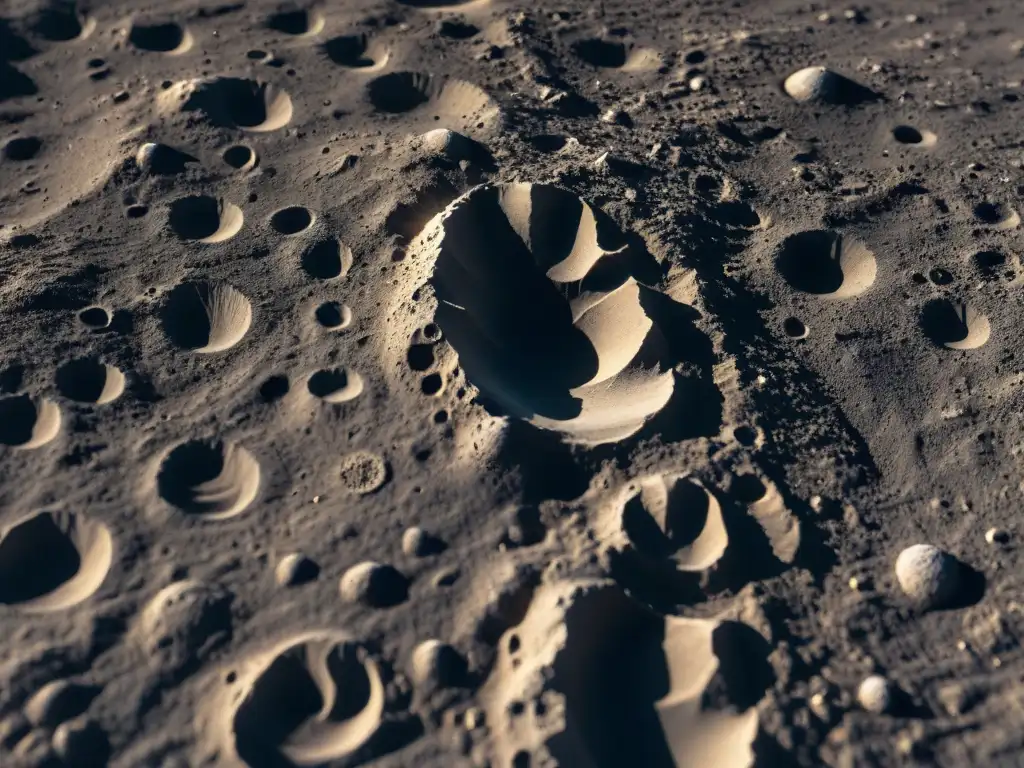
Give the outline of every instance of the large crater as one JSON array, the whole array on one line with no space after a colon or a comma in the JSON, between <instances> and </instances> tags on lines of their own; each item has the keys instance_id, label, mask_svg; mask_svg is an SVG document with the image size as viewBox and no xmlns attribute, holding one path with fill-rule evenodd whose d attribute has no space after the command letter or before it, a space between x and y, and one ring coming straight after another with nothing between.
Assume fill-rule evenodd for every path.
<instances>
[{"instance_id":1,"label":"large crater","mask_svg":"<svg viewBox=\"0 0 1024 768\"><path fill-rule=\"evenodd\" d=\"M571 441L592 444L616 441L636 432L667 403L673 392L674 378L666 363L664 339L645 308L651 293L632 276L628 249L606 250L599 241L598 217L590 206L570 192L552 186L522 183L474 188L433 219L409 249L416 273L426 277L433 294L417 304L433 308L433 320L456 353L469 381L480 390L483 402L502 414L562 433Z\"/></svg>"}]
</instances>

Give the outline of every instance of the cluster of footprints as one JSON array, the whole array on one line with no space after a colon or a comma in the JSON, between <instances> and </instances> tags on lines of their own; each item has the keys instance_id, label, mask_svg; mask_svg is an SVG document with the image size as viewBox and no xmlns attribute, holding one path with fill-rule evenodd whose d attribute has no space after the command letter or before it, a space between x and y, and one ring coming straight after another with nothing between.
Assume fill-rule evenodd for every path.
<instances>
[{"instance_id":1,"label":"cluster of footprints","mask_svg":"<svg viewBox=\"0 0 1024 768\"><path fill-rule=\"evenodd\" d=\"M582 445L612 444L638 432L672 397L676 380L667 332L648 311L652 291L630 275L628 249L607 250L598 242L598 211L569 191L543 184L514 183L476 186L434 217L409 246L409 264L387 307L397 343L387 352L420 373L422 392L439 395L456 360L472 384L508 416ZM764 638L736 620L666 617L639 605L613 580L545 582L530 593L525 612L502 625L496 662L480 692L503 765L527 766L545 752L565 765L748 765L758 728L757 705L772 682ZM202 718L208 755L252 765L318 765L356 754L375 739L388 709L387 665L368 645L340 630L309 630L237 661ZM691 477L656 474L616 491L599 523L606 555L631 558L655 578L702 588L726 558L730 529L715 489ZM39 511L8 526L0 537L0 602L31 614L65 610L86 600L101 587L117 555L117 544L108 528L84 514L56 508ZM168 446L152 469L162 502L187 515L218 522L242 514L260 495L259 459L240 444L209 437ZM229 619L226 596L202 582L181 580L156 593L136 621L137 642L172 675L187 667L192 648L214 648ZM158 311L167 342L184 354L217 356L241 343L253 322L254 303L230 284L187 280L164 294ZM158 113L197 113L212 125L256 135L280 130L293 121L295 108L288 92L253 80L219 77L173 84L158 97ZM367 82L366 98L379 113L402 116L406 130L442 119L452 130L493 126L501 117L491 98L474 85L412 72L391 72ZM779 274L797 291L834 299L852 298L868 290L877 275L876 256L858 240L828 230L795 234L783 243L775 259ZM78 720L96 691L85 684L59 680L43 688L24 705L25 733L45 732L60 753L75 739L96 737ZM307 238L300 268L317 281L343 278L354 262L351 249L318 227L315 212L297 204L275 211L265 224L283 238ZM192 194L167 205L166 226L182 241L213 248L234 238L247 223L242 206L209 196ZM42 449L62 428L60 404L46 397L19 395L0 398L0 443L18 450ZM61 397L96 408L115 402L126 389L126 374L103 360L82 357L59 366L53 380ZM950 349L971 349L986 343L989 321L970 306L937 300L925 307L920 324L929 337ZM392 566L361 562L340 580L341 598L382 609L405 600L408 580ZM774 488L763 484L745 500L779 560L791 563L799 543L799 527ZM408 678L422 687L458 684L466 663L451 646L428 639L408 662ZM389 65L388 48L368 35L341 35L321 44L325 55L340 66L376 73ZM197 43L182 24L137 21L128 30L128 43L142 51L180 57ZM791 76L785 90L798 100L847 101L870 97L852 84L817 68ZM576 55L594 66L639 70L657 67L657 52L589 39L575 45ZM370 494L386 482L388 469L381 456L361 450L341 458L337 472L351 491ZM310 373L307 393L331 405L359 398L365 383L355 370L335 368ZM172 174L194 159L162 144L140 146L134 163L147 174ZM272 30L313 40L325 27L323 15L307 10L278 12L266 22ZM60 41L92 35L95 20L75 13L41 20L41 31ZM333 301L316 308L316 320L327 330L343 329L353 321L348 307ZM261 161L252 148L239 144L223 152L222 162L243 173ZM22 136L3 147L8 160L29 159L41 151L38 140ZM103 330L113 319L107 307L90 307L77 314L84 327ZM898 142L931 146L936 136L902 125L893 132ZM1015 226L1019 218L984 208L976 215L996 228ZM786 333L804 337L808 330L794 318ZM267 380L266 397L279 390ZM127 212L144 217L144 205Z\"/></svg>"}]
</instances>

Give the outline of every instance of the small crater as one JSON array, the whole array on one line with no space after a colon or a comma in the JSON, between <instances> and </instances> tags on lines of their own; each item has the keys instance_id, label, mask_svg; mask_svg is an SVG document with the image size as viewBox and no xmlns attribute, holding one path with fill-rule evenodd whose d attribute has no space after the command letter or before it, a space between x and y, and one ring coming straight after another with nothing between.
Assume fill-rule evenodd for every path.
<instances>
[{"instance_id":1,"label":"small crater","mask_svg":"<svg viewBox=\"0 0 1024 768\"><path fill-rule=\"evenodd\" d=\"M178 347L204 354L224 351L238 343L246 333L252 321L252 305L241 292L229 285L202 282L181 284L169 293L163 306L162 317L164 330L170 340Z\"/></svg>"},{"instance_id":2,"label":"small crater","mask_svg":"<svg viewBox=\"0 0 1024 768\"><path fill-rule=\"evenodd\" d=\"M980 251L973 256L973 260L978 269L986 279L993 279L997 278L1006 265L1007 259L1003 253L996 251Z\"/></svg>"},{"instance_id":3,"label":"small crater","mask_svg":"<svg viewBox=\"0 0 1024 768\"><path fill-rule=\"evenodd\" d=\"M433 346L428 344L413 344L409 349L407 355L407 361L411 369L418 372L428 371L434 364Z\"/></svg>"},{"instance_id":4,"label":"small crater","mask_svg":"<svg viewBox=\"0 0 1024 768\"><path fill-rule=\"evenodd\" d=\"M335 238L327 238L316 243L305 251L301 257L301 263L304 270L313 278L323 280L328 280L342 277L347 273L353 262L353 258L351 250Z\"/></svg>"},{"instance_id":5,"label":"small crater","mask_svg":"<svg viewBox=\"0 0 1024 768\"><path fill-rule=\"evenodd\" d=\"M332 62L343 67L359 69L381 69L388 61L388 51L384 46L365 34L336 36L323 44L322 50Z\"/></svg>"},{"instance_id":6,"label":"small crater","mask_svg":"<svg viewBox=\"0 0 1024 768\"><path fill-rule=\"evenodd\" d=\"M922 330L928 338L938 345L955 350L966 350L978 348L986 343L990 335L990 323L987 317L968 304L942 299L937 299L927 303L921 312L920 325Z\"/></svg>"},{"instance_id":7,"label":"small crater","mask_svg":"<svg viewBox=\"0 0 1024 768\"><path fill-rule=\"evenodd\" d=\"M236 78L217 78L206 82L193 93L184 106L185 111L197 110L203 112L215 124L227 127L233 127L252 132L269 132L282 128L290 122L293 114L293 103L288 93L272 85L256 81Z\"/></svg>"},{"instance_id":8,"label":"small crater","mask_svg":"<svg viewBox=\"0 0 1024 768\"><path fill-rule=\"evenodd\" d=\"M621 43L594 38L576 42L572 47L573 52L583 61L592 66L602 68L620 68L625 65L627 58L627 51L625 45Z\"/></svg>"},{"instance_id":9,"label":"small crater","mask_svg":"<svg viewBox=\"0 0 1024 768\"><path fill-rule=\"evenodd\" d=\"M127 208L125 212L126 217L130 219L137 219L145 217L149 211L149 207L145 205L132 205Z\"/></svg>"},{"instance_id":10,"label":"small crater","mask_svg":"<svg viewBox=\"0 0 1024 768\"><path fill-rule=\"evenodd\" d=\"M241 209L230 203L207 196L189 196L171 202L168 222L173 232L182 239L212 244L225 241L233 237L241 230L244 218Z\"/></svg>"},{"instance_id":11,"label":"small crater","mask_svg":"<svg viewBox=\"0 0 1024 768\"><path fill-rule=\"evenodd\" d=\"M3 155L4 159L17 162L23 162L31 160L37 156L44 143L39 138L33 137L21 137L12 139L5 144L3 148Z\"/></svg>"},{"instance_id":12,"label":"small crater","mask_svg":"<svg viewBox=\"0 0 1024 768\"><path fill-rule=\"evenodd\" d=\"M256 498L260 483L260 468L256 460L245 448L233 442L193 440L178 445L163 458L157 477L157 492L166 502L186 513L213 520L229 518L239 514Z\"/></svg>"},{"instance_id":13,"label":"small crater","mask_svg":"<svg viewBox=\"0 0 1024 768\"><path fill-rule=\"evenodd\" d=\"M270 218L270 225L277 233L288 236L298 234L309 228L315 220L315 215L307 208L300 206L290 206L274 212Z\"/></svg>"},{"instance_id":14,"label":"small crater","mask_svg":"<svg viewBox=\"0 0 1024 768\"><path fill-rule=\"evenodd\" d=\"M934 284L938 286L943 286L951 284L954 280L954 277L950 271L940 267L937 267L930 270L928 274L928 279Z\"/></svg>"},{"instance_id":15,"label":"small crater","mask_svg":"<svg viewBox=\"0 0 1024 768\"><path fill-rule=\"evenodd\" d=\"M234 169L247 171L255 167L257 162L257 155L253 149L244 145L234 145L225 150L222 156L223 161Z\"/></svg>"},{"instance_id":16,"label":"small crater","mask_svg":"<svg viewBox=\"0 0 1024 768\"><path fill-rule=\"evenodd\" d=\"M42 398L35 399L27 395L18 395L0 398L0 444L15 448L28 450L39 448L54 439L59 432L61 424L61 412L57 405L48 399Z\"/></svg>"},{"instance_id":17,"label":"small crater","mask_svg":"<svg viewBox=\"0 0 1024 768\"><path fill-rule=\"evenodd\" d=\"M899 125L892 129L892 135L895 141L901 144L923 146L933 146L936 142L936 138L935 134L929 131L922 131L912 126L906 125Z\"/></svg>"},{"instance_id":18,"label":"small crater","mask_svg":"<svg viewBox=\"0 0 1024 768\"><path fill-rule=\"evenodd\" d=\"M789 337L795 339L805 339L809 334L809 329L802 321L794 317L784 319L783 326L784 333Z\"/></svg>"},{"instance_id":19,"label":"small crater","mask_svg":"<svg viewBox=\"0 0 1024 768\"><path fill-rule=\"evenodd\" d=\"M174 681L198 667L209 655L230 639L232 627L231 610L231 594L221 589L199 581L187 579L172 583L157 592L142 610L135 631L135 642L145 654L147 659L166 680Z\"/></svg>"},{"instance_id":20,"label":"small crater","mask_svg":"<svg viewBox=\"0 0 1024 768\"><path fill-rule=\"evenodd\" d=\"M40 612L62 610L82 602L97 591L106 577L113 559L113 540L107 527L80 514L61 511L37 513L16 523L4 531L0 540L0 603L18 606L30 612Z\"/></svg>"},{"instance_id":21,"label":"small crater","mask_svg":"<svg viewBox=\"0 0 1024 768\"><path fill-rule=\"evenodd\" d=\"M399 72L383 76L371 82L368 91L370 100L374 107L383 112L395 114L406 113L430 101L430 80L429 76L408 72Z\"/></svg>"},{"instance_id":22,"label":"small crater","mask_svg":"<svg viewBox=\"0 0 1024 768\"><path fill-rule=\"evenodd\" d=\"M568 140L565 136L550 134L534 135L527 139L528 143L540 152L547 153L551 153L558 152L566 146Z\"/></svg>"},{"instance_id":23,"label":"small crater","mask_svg":"<svg viewBox=\"0 0 1024 768\"><path fill-rule=\"evenodd\" d=\"M90 329L97 330L107 328L111 322L111 314L106 308L98 306L92 306L84 309L79 312L77 316L80 323Z\"/></svg>"},{"instance_id":24,"label":"small crater","mask_svg":"<svg viewBox=\"0 0 1024 768\"><path fill-rule=\"evenodd\" d=\"M273 375L266 379L261 385L259 389L259 396L262 401L266 403L277 402L289 392L290 386L287 376L281 375Z\"/></svg>"},{"instance_id":25,"label":"small crater","mask_svg":"<svg viewBox=\"0 0 1024 768\"><path fill-rule=\"evenodd\" d=\"M367 451L357 451L343 456L339 468L339 475L342 485L352 493L362 495L372 493L380 489L388 479L388 468L383 458L377 454Z\"/></svg>"},{"instance_id":26,"label":"small crater","mask_svg":"<svg viewBox=\"0 0 1024 768\"><path fill-rule=\"evenodd\" d=\"M1016 228L1020 223L1020 216L1017 211L1001 203L989 202L984 202L974 206L974 215L978 221L997 230L1008 230Z\"/></svg>"},{"instance_id":27,"label":"small crater","mask_svg":"<svg viewBox=\"0 0 1024 768\"><path fill-rule=\"evenodd\" d=\"M56 371L56 386L63 396L78 402L100 405L109 404L118 398L125 390L125 375L116 367L92 358L70 360Z\"/></svg>"},{"instance_id":28,"label":"small crater","mask_svg":"<svg viewBox=\"0 0 1024 768\"><path fill-rule=\"evenodd\" d=\"M352 321L352 314L351 309L339 302L333 301L329 301L318 306L315 312L315 316L318 323L323 327L330 330L342 330L348 327Z\"/></svg>"},{"instance_id":29,"label":"small crater","mask_svg":"<svg viewBox=\"0 0 1024 768\"><path fill-rule=\"evenodd\" d=\"M68 42L87 37L95 27L95 21L80 11L74 2L55 2L36 15L31 24L31 30L35 35L52 42Z\"/></svg>"},{"instance_id":30,"label":"small crater","mask_svg":"<svg viewBox=\"0 0 1024 768\"><path fill-rule=\"evenodd\" d=\"M472 24L456 19L443 19L437 25L438 34L449 39L462 40L471 38L479 33L479 28Z\"/></svg>"},{"instance_id":31,"label":"small crater","mask_svg":"<svg viewBox=\"0 0 1024 768\"><path fill-rule=\"evenodd\" d=\"M143 51L171 54L182 54L192 47L192 39L185 27L173 22L153 24L133 24L129 33L129 42L135 47Z\"/></svg>"},{"instance_id":32,"label":"small crater","mask_svg":"<svg viewBox=\"0 0 1024 768\"><path fill-rule=\"evenodd\" d=\"M308 379L308 391L316 397L330 403L344 403L352 400L362 393L364 386L363 380L356 372L342 368L319 370Z\"/></svg>"},{"instance_id":33,"label":"small crater","mask_svg":"<svg viewBox=\"0 0 1024 768\"><path fill-rule=\"evenodd\" d=\"M439 395L442 392L444 385L443 379L439 373L433 373L423 378L421 382L421 389L423 393L429 396Z\"/></svg>"},{"instance_id":34,"label":"small crater","mask_svg":"<svg viewBox=\"0 0 1024 768\"><path fill-rule=\"evenodd\" d=\"M227 736L233 753L231 764L241 763L252 766L315 765L334 764L360 752L381 727L387 697L380 671L367 652L344 634L337 632L316 632L294 638L270 652L249 661L244 677L237 681L242 694L233 699Z\"/></svg>"},{"instance_id":35,"label":"small crater","mask_svg":"<svg viewBox=\"0 0 1024 768\"><path fill-rule=\"evenodd\" d=\"M281 33L295 36L306 35L315 35L323 29L325 22L324 18L317 12L309 9L292 9L279 12L272 15L266 21L267 28Z\"/></svg>"},{"instance_id":36,"label":"small crater","mask_svg":"<svg viewBox=\"0 0 1024 768\"><path fill-rule=\"evenodd\" d=\"M804 232L790 236L783 242L776 259L776 268L789 285L796 290L829 298L848 298L861 294L873 284L876 274L877 266L874 254L859 240L834 232L821 230Z\"/></svg>"}]
</instances>

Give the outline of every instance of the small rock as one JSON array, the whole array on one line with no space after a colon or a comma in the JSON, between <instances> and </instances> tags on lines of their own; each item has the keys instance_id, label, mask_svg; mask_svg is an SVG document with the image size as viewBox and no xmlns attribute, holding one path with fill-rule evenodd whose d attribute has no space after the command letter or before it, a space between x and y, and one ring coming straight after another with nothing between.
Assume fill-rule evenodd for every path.
<instances>
[{"instance_id":1,"label":"small rock","mask_svg":"<svg viewBox=\"0 0 1024 768\"><path fill-rule=\"evenodd\" d=\"M871 675L863 680L858 688L857 699L862 708L869 712L881 714L888 710L892 702L892 692L890 682L881 675Z\"/></svg>"},{"instance_id":2,"label":"small rock","mask_svg":"<svg viewBox=\"0 0 1024 768\"><path fill-rule=\"evenodd\" d=\"M483 711L475 707L471 707L466 710L464 717L464 724L467 730L471 731L483 725L485 719Z\"/></svg>"},{"instance_id":3,"label":"small rock","mask_svg":"<svg viewBox=\"0 0 1024 768\"><path fill-rule=\"evenodd\" d=\"M435 639L430 639L417 646L412 655L411 664L411 677L417 685L430 689L450 687L459 684L466 674L466 663L456 649Z\"/></svg>"},{"instance_id":4,"label":"small rock","mask_svg":"<svg viewBox=\"0 0 1024 768\"><path fill-rule=\"evenodd\" d=\"M606 123L619 125L629 127L634 123L628 113L620 109L613 108L608 110L601 115L601 120Z\"/></svg>"},{"instance_id":5,"label":"small rock","mask_svg":"<svg viewBox=\"0 0 1024 768\"><path fill-rule=\"evenodd\" d=\"M28 734L31 730L31 724L22 712L18 711L14 711L9 714L0 721L0 747L12 751L16 744Z\"/></svg>"},{"instance_id":6,"label":"small rock","mask_svg":"<svg viewBox=\"0 0 1024 768\"><path fill-rule=\"evenodd\" d=\"M784 90L793 99L800 102L819 102L835 104L850 104L865 100L873 95L868 89L843 76L821 66L802 69L790 75L784 82Z\"/></svg>"},{"instance_id":7,"label":"small rock","mask_svg":"<svg viewBox=\"0 0 1024 768\"><path fill-rule=\"evenodd\" d=\"M61 724L55 731L52 740L54 750L64 763L71 766L93 766L104 765L109 746L106 733L94 722L84 717Z\"/></svg>"},{"instance_id":8,"label":"small rock","mask_svg":"<svg viewBox=\"0 0 1024 768\"><path fill-rule=\"evenodd\" d=\"M708 79L704 76L696 76L689 80L689 87L691 91L697 92L705 89L708 85Z\"/></svg>"},{"instance_id":9,"label":"small rock","mask_svg":"<svg viewBox=\"0 0 1024 768\"><path fill-rule=\"evenodd\" d=\"M29 699L24 706L23 710L28 719L36 726L52 728L64 721L82 714L100 691L99 687L80 684L67 680L57 680L46 684Z\"/></svg>"},{"instance_id":10,"label":"small rock","mask_svg":"<svg viewBox=\"0 0 1024 768\"><path fill-rule=\"evenodd\" d=\"M360 603L369 607L381 608L394 606L404 602L408 595L408 582L405 576L392 566L371 561L365 561L348 569L341 578L339 587L342 598L347 602Z\"/></svg>"},{"instance_id":11,"label":"small rock","mask_svg":"<svg viewBox=\"0 0 1024 768\"><path fill-rule=\"evenodd\" d=\"M445 546L443 542L419 527L414 526L405 531L402 538L402 549L405 554L411 557L424 557L436 554L444 550Z\"/></svg>"},{"instance_id":12,"label":"small rock","mask_svg":"<svg viewBox=\"0 0 1024 768\"><path fill-rule=\"evenodd\" d=\"M918 544L904 549L897 558L895 569L897 580L903 592L922 607L929 608L939 607L950 602L956 595L960 586L959 564L952 556L929 544Z\"/></svg>"},{"instance_id":13,"label":"small rock","mask_svg":"<svg viewBox=\"0 0 1024 768\"><path fill-rule=\"evenodd\" d=\"M977 691L959 683L949 683L940 688L938 692L938 699L949 716L954 717L963 715L971 709L981 698Z\"/></svg>"},{"instance_id":14,"label":"small rock","mask_svg":"<svg viewBox=\"0 0 1024 768\"><path fill-rule=\"evenodd\" d=\"M320 570L319 566L311 559L300 553L293 553L285 556L279 561L275 569L275 577L279 586L286 587L293 587L313 581L318 577Z\"/></svg>"},{"instance_id":15,"label":"small rock","mask_svg":"<svg viewBox=\"0 0 1024 768\"><path fill-rule=\"evenodd\" d=\"M986 532L985 537L986 542L990 544L1007 544L1009 541L1009 535L1007 531L996 527L992 527Z\"/></svg>"}]
</instances>

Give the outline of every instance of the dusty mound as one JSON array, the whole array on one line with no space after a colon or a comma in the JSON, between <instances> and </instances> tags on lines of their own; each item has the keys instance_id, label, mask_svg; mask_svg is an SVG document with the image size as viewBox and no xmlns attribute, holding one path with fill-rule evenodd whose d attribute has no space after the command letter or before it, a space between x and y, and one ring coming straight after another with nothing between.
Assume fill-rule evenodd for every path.
<instances>
[{"instance_id":1,"label":"dusty mound","mask_svg":"<svg viewBox=\"0 0 1024 768\"><path fill-rule=\"evenodd\" d=\"M433 219L410 249L421 270L429 270L429 282L437 296L434 316L430 318L456 352L470 382L503 413L561 433L577 442L598 443L618 440L633 433L664 406L673 392L673 374L661 366L663 338L644 308L639 284L624 270L619 251L607 251L599 244L597 222L592 207L567 191L545 185L515 184L475 188Z\"/></svg>"},{"instance_id":2,"label":"dusty mound","mask_svg":"<svg viewBox=\"0 0 1024 768\"><path fill-rule=\"evenodd\" d=\"M501 116L497 105L479 86L457 79L441 78L415 72L402 71L381 76L368 83L367 94L370 103L378 114L399 120L401 126L412 132L440 126L471 135L487 134L498 126Z\"/></svg>"},{"instance_id":3,"label":"dusty mound","mask_svg":"<svg viewBox=\"0 0 1024 768\"><path fill-rule=\"evenodd\" d=\"M163 328L169 339L180 348L206 354L225 351L239 342L248 330L252 320L252 307L250 301L240 292L228 284L199 282L180 284L166 296L162 311Z\"/></svg>"},{"instance_id":4,"label":"dusty mound","mask_svg":"<svg viewBox=\"0 0 1024 768\"><path fill-rule=\"evenodd\" d=\"M17 606L27 611L36 612L61 610L82 602L98 590L110 569L113 558L113 540L109 531L103 524L77 513L59 511L37 513L13 524L0 535L0 603Z\"/></svg>"},{"instance_id":5,"label":"dusty mound","mask_svg":"<svg viewBox=\"0 0 1024 768\"><path fill-rule=\"evenodd\" d=\"M172 677L194 666L231 636L230 595L222 590L199 581L188 579L174 582L158 591L142 609L135 630L135 641L146 654L148 663L164 675Z\"/></svg>"},{"instance_id":6,"label":"dusty mound","mask_svg":"<svg viewBox=\"0 0 1024 768\"><path fill-rule=\"evenodd\" d=\"M782 243L776 258L776 268L789 285L797 291L838 299L853 297L864 292L873 284L877 269L875 256L865 245L855 238L824 230L796 233Z\"/></svg>"},{"instance_id":7,"label":"dusty mound","mask_svg":"<svg viewBox=\"0 0 1024 768\"><path fill-rule=\"evenodd\" d=\"M225 714L215 713L214 738L223 740L229 753L253 768L287 765L314 766L341 759L354 753L368 742L380 726L385 702L384 686L376 663L362 647L342 632L310 632L291 639L271 651L251 657L242 664L232 688L234 700Z\"/></svg>"},{"instance_id":8,"label":"dusty mound","mask_svg":"<svg viewBox=\"0 0 1024 768\"><path fill-rule=\"evenodd\" d=\"M783 87L786 93L795 100L801 102L816 102L840 105L852 105L878 98L871 90L848 78L823 67L819 66L802 69L788 76L784 82Z\"/></svg>"},{"instance_id":9,"label":"dusty mound","mask_svg":"<svg viewBox=\"0 0 1024 768\"><path fill-rule=\"evenodd\" d=\"M187 111L201 111L215 125L234 128L257 133L275 131L288 124L293 114L292 101L288 93L270 84L246 79L222 77L197 82L182 108Z\"/></svg>"},{"instance_id":10,"label":"dusty mound","mask_svg":"<svg viewBox=\"0 0 1024 768\"><path fill-rule=\"evenodd\" d=\"M259 490L260 470L256 459L242 446L230 442L193 440L176 446L163 458L157 477L157 488L160 496L170 504L187 513L210 519L225 519L239 514L254 500Z\"/></svg>"},{"instance_id":11,"label":"dusty mound","mask_svg":"<svg viewBox=\"0 0 1024 768\"><path fill-rule=\"evenodd\" d=\"M589 768L602 768L632 764L666 768L678 766L738 768L753 765L752 743L758 731L757 703L773 680L767 661L768 643L748 626L733 621L661 618L642 610L619 589L597 581L554 584L537 590L522 621L499 640L499 659L486 688L491 716L498 724L499 755L522 754L543 764L548 755L560 763ZM536 713L536 702L543 702L543 715L531 718L544 743L531 757L529 746L537 737L507 714L519 701Z\"/></svg>"}]
</instances>

